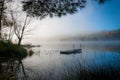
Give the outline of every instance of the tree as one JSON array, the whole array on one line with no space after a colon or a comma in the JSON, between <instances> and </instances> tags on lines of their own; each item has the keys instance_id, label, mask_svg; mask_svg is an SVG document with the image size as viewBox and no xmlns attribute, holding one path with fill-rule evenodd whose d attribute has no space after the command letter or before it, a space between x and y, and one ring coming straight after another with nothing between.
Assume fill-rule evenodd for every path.
<instances>
[{"instance_id":1,"label":"tree","mask_svg":"<svg viewBox=\"0 0 120 80\"><path fill-rule=\"evenodd\" d=\"M79 8L81 9L85 7L87 0L22 0L23 6L23 11L26 11L27 15L31 16L32 17L40 17L38 18L42 19L47 16L54 17L52 16L56 16L60 17L68 14L72 14L76 13L79 9ZM1 37L2 29L2 25L3 15L5 15L5 12L4 14L6 7L7 9L6 4L7 3L8 3L12 1L13 0L0 0L0 40L2 36ZM97 1L100 3L103 3L108 0L94 0ZM12 23L11 21L10 23Z\"/></svg>"},{"instance_id":2,"label":"tree","mask_svg":"<svg viewBox=\"0 0 120 80\"><path fill-rule=\"evenodd\" d=\"M4 17L3 16L5 15L6 3L8 3L12 1L13 0L0 0L0 40L2 37L2 33L1 35L2 31L2 21Z\"/></svg>"},{"instance_id":3,"label":"tree","mask_svg":"<svg viewBox=\"0 0 120 80\"><path fill-rule=\"evenodd\" d=\"M4 8L4 4L5 0L1 0L0 3L0 39L1 37L1 31L2 27L1 23L3 12Z\"/></svg>"},{"instance_id":4,"label":"tree","mask_svg":"<svg viewBox=\"0 0 120 80\"><path fill-rule=\"evenodd\" d=\"M11 15L13 24L14 32L18 39L18 46L20 46L25 33L26 32L31 31L29 30L26 31L26 27L27 28L29 24L31 19L27 16L29 15L21 15L25 17L23 18L21 23L21 19L18 18L22 17L19 15L22 13L18 12L14 11L15 12L11 11L10 13ZM16 16L14 15L17 14Z\"/></svg>"},{"instance_id":5,"label":"tree","mask_svg":"<svg viewBox=\"0 0 120 80\"><path fill-rule=\"evenodd\" d=\"M2 26L5 26L1 28L3 29L1 29L2 31L2 39L5 40L12 41L13 35L14 37L13 25L13 21L9 19L11 18L8 17L8 13L7 14L2 16ZM5 11L8 12L7 10Z\"/></svg>"},{"instance_id":6,"label":"tree","mask_svg":"<svg viewBox=\"0 0 120 80\"><path fill-rule=\"evenodd\" d=\"M21 42L23 38L27 31L28 32L32 30L29 29L28 31L27 27L29 24L31 19L27 16L29 15L27 15L23 12L21 8L21 4L19 2L17 5L15 1L13 2L6 3L6 5L7 9L5 10L6 14L4 15L2 15L2 24L0 24L4 26L4 29L2 26L2 36L3 34L2 38L3 40L7 40L12 41L13 35L15 37L16 36L18 40L18 44L20 47L21 43Z\"/></svg>"},{"instance_id":7,"label":"tree","mask_svg":"<svg viewBox=\"0 0 120 80\"><path fill-rule=\"evenodd\" d=\"M40 17L38 18L42 19L47 16L54 17L52 16L56 16L60 17L68 14L72 14L76 13L79 9L79 8L81 9L85 7L86 5L87 0L25 0L27 1L23 1L23 11L26 11L27 14L32 17ZM98 1L100 4L105 2L107 0L95 0Z\"/></svg>"}]
</instances>

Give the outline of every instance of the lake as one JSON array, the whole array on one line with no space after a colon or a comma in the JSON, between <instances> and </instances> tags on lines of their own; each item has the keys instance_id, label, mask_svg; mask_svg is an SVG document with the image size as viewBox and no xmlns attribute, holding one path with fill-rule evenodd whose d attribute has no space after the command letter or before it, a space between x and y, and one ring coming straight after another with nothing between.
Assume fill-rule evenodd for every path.
<instances>
[{"instance_id":1,"label":"lake","mask_svg":"<svg viewBox=\"0 0 120 80\"><path fill-rule=\"evenodd\" d=\"M34 53L32 56L29 56L24 59L23 60L25 71L27 75L28 80L81 80L88 80L87 77L90 77L89 79L92 80L91 78L90 75L92 74L87 74L91 72L96 73L96 71L98 75L99 71L103 70L104 73L106 71L105 75L106 74L108 74L107 71L111 71L108 73L112 73L113 75L113 71L117 71L114 73L120 73L120 42L118 41L114 42L110 41L109 42L105 41L104 42L100 41L92 42L93 41L85 42L75 41L69 42L65 41L67 42L48 42L40 43L41 47L35 47L31 49L35 52ZM81 53L69 54L60 54L60 51L64 51L74 49L79 49L79 48L83 49ZM115 74L116 77L116 75L118 76L120 74ZM19 76L22 77L22 74ZM110 74L109 76L111 76ZM116 78L115 80L117 80Z\"/></svg>"}]
</instances>

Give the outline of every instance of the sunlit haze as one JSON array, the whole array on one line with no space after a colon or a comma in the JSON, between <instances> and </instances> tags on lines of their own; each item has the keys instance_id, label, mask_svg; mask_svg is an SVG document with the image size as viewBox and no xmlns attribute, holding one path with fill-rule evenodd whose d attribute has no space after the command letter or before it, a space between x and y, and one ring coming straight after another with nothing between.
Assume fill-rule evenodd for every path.
<instances>
[{"instance_id":1,"label":"sunlit haze","mask_svg":"<svg viewBox=\"0 0 120 80\"><path fill-rule=\"evenodd\" d=\"M57 38L63 36L67 36L82 35L91 33L99 31L103 31L110 30L118 29L120 26L119 27L120 15L119 16L120 12L118 9L120 6L117 0L111 0L104 4L99 5L94 1L88 1L87 6L83 9L81 9L78 13L71 15L64 16L60 18L56 17L50 18L48 17L41 20L36 20L32 23L31 27L32 25L34 28L32 32L31 32L32 40L35 39L39 39L39 40L43 39L47 39L55 37Z\"/></svg>"}]
</instances>

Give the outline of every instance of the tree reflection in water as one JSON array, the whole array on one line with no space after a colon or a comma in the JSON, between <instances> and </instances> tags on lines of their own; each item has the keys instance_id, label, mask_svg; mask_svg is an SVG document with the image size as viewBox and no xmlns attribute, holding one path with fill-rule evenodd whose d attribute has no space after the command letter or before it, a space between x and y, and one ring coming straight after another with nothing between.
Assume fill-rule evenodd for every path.
<instances>
[{"instance_id":1,"label":"tree reflection in water","mask_svg":"<svg viewBox=\"0 0 120 80\"><path fill-rule=\"evenodd\" d=\"M10 80L8 79L12 80L10 79L14 80L18 79L27 80L27 76L25 72L24 66L21 59L14 58L8 59L10 58L0 58L0 80Z\"/></svg>"}]
</instances>

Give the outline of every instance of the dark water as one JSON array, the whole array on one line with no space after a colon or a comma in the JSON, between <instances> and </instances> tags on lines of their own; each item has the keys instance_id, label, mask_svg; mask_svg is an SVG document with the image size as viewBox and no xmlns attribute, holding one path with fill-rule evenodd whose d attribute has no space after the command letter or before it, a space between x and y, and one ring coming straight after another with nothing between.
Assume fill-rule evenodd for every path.
<instances>
[{"instance_id":1,"label":"dark water","mask_svg":"<svg viewBox=\"0 0 120 80\"><path fill-rule=\"evenodd\" d=\"M27 74L29 79L34 80L71 80L75 80L78 75L80 72L79 71L83 69L88 70L94 70L99 68L103 68L106 69L111 68L115 70L120 70L120 42L56 42L52 43L48 42L50 43L46 43L42 44L41 42L41 47L36 47L32 48L34 52L34 54L30 57L25 58L23 61L24 66L25 68L26 74ZM73 43L74 45L74 49L78 49L81 48L82 50L82 52L80 53L65 55L67 54L60 54L60 51L69 50L73 49ZM71 78L72 76L72 79Z\"/></svg>"}]
</instances>

